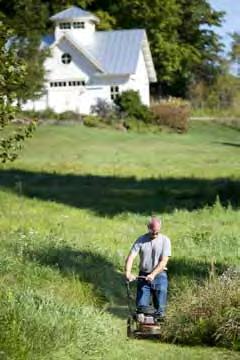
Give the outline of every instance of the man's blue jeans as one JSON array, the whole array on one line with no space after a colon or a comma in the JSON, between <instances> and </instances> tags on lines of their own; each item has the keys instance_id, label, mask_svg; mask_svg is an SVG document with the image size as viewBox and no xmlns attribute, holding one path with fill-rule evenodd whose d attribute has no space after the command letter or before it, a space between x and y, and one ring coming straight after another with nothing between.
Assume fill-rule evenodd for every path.
<instances>
[{"instance_id":1,"label":"man's blue jeans","mask_svg":"<svg viewBox=\"0 0 240 360\"><path fill-rule=\"evenodd\" d=\"M165 314L167 302L168 277L166 271L163 271L156 276L152 282L149 282L144 279L139 279L138 282L137 289L136 304L137 308L140 307L144 308L150 306L151 295L152 297L153 305L156 310L156 315L162 316ZM139 276L146 276L148 273L140 272Z\"/></svg>"}]
</instances>

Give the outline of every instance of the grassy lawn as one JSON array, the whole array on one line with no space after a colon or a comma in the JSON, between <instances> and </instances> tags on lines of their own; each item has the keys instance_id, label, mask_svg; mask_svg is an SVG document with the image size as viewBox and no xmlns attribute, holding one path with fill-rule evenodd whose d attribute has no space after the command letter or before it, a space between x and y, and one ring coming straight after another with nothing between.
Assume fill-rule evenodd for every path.
<instances>
[{"instance_id":1,"label":"grassy lawn","mask_svg":"<svg viewBox=\"0 0 240 360\"><path fill-rule=\"evenodd\" d=\"M178 295L207 280L214 265L215 274L221 273L230 266L240 266L240 218L239 214L240 196L240 132L220 124L193 121L189 132L185 135L166 133L148 135L86 128L82 126L40 126L33 138L28 140L22 155L15 163L1 166L0 171L0 320L0 359L70 359L144 359L239 359L239 353L222 348L194 347L147 341L125 340L126 297L122 273L124 259L133 241L146 230L146 224L150 214L156 214L163 219L163 232L172 239L173 255L169 267L171 286L169 294L169 308L171 312Z\"/></svg>"}]
</instances>

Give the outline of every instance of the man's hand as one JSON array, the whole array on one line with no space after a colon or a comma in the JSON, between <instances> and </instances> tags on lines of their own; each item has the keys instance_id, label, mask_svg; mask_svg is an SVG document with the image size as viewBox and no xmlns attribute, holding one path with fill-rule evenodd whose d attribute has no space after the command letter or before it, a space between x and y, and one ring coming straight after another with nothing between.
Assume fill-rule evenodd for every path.
<instances>
[{"instance_id":1,"label":"man's hand","mask_svg":"<svg viewBox=\"0 0 240 360\"><path fill-rule=\"evenodd\" d=\"M146 281L152 282L154 280L155 276L155 275L151 273L146 276Z\"/></svg>"},{"instance_id":2,"label":"man's hand","mask_svg":"<svg viewBox=\"0 0 240 360\"><path fill-rule=\"evenodd\" d=\"M135 280L136 278L136 276L134 274L130 273L126 273L125 275L127 280L130 282Z\"/></svg>"}]
</instances>

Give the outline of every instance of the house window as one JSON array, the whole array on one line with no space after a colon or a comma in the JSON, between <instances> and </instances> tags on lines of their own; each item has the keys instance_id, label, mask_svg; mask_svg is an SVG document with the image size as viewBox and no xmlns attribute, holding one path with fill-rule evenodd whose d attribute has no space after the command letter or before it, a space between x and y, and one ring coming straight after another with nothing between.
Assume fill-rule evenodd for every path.
<instances>
[{"instance_id":1,"label":"house window","mask_svg":"<svg viewBox=\"0 0 240 360\"><path fill-rule=\"evenodd\" d=\"M110 90L111 94L111 99L114 100L116 99L119 94L119 86L111 86Z\"/></svg>"},{"instance_id":2,"label":"house window","mask_svg":"<svg viewBox=\"0 0 240 360\"><path fill-rule=\"evenodd\" d=\"M70 86L84 86L85 85L85 81L69 81L68 84Z\"/></svg>"},{"instance_id":3,"label":"house window","mask_svg":"<svg viewBox=\"0 0 240 360\"><path fill-rule=\"evenodd\" d=\"M69 64L71 62L72 58L70 54L66 53L64 53L61 58L62 59L62 63L65 64Z\"/></svg>"},{"instance_id":4,"label":"house window","mask_svg":"<svg viewBox=\"0 0 240 360\"><path fill-rule=\"evenodd\" d=\"M73 28L78 29L84 29L85 27L85 23L83 22L73 22Z\"/></svg>"},{"instance_id":5,"label":"house window","mask_svg":"<svg viewBox=\"0 0 240 360\"><path fill-rule=\"evenodd\" d=\"M67 82L63 81L59 82L50 82L50 87L66 87L67 86Z\"/></svg>"},{"instance_id":6,"label":"house window","mask_svg":"<svg viewBox=\"0 0 240 360\"><path fill-rule=\"evenodd\" d=\"M50 82L50 87L58 87L75 86L83 86L85 85L85 81L83 80L79 81L71 81L65 82L67 81Z\"/></svg>"},{"instance_id":7,"label":"house window","mask_svg":"<svg viewBox=\"0 0 240 360\"><path fill-rule=\"evenodd\" d=\"M61 28L59 29L71 29L71 23L63 22L64 23L60 23L59 27Z\"/></svg>"}]
</instances>

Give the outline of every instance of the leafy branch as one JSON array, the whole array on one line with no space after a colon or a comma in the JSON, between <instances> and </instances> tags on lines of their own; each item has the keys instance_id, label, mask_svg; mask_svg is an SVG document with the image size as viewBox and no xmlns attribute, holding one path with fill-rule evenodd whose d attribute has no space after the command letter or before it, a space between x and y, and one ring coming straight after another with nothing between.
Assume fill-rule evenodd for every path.
<instances>
[{"instance_id":1,"label":"leafy branch","mask_svg":"<svg viewBox=\"0 0 240 360\"><path fill-rule=\"evenodd\" d=\"M26 72L26 67L24 61L18 57L15 41L16 38L12 30L7 27L3 22L0 22L0 136L0 161L4 163L8 161L12 161L16 159L25 139L31 136L35 127L35 123L31 122L25 125L17 126L14 123L15 116L17 109L17 96L14 89L23 83Z\"/></svg>"}]
</instances>

